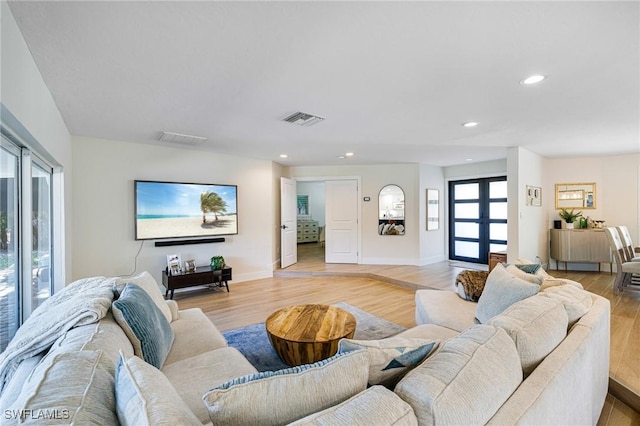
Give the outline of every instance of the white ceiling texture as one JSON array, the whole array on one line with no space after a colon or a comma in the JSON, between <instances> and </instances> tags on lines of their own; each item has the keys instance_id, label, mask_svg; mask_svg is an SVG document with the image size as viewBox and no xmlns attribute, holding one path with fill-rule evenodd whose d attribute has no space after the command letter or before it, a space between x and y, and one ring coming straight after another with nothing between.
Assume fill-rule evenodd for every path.
<instances>
[{"instance_id":1,"label":"white ceiling texture","mask_svg":"<svg viewBox=\"0 0 640 426\"><path fill-rule=\"evenodd\" d=\"M583 156L640 152L640 22L638 1L502 2L358 2L70 1L13 1L9 4L40 70L72 134L157 145L160 132L167 131L208 138L198 149L271 160L287 165L374 164L417 162L442 166L505 158L507 147L520 146L546 157ZM326 118L309 128L281 121L296 110ZM543 82L528 87L519 80L536 73L548 76ZM472 129L461 126L468 120L480 123ZM355 153L351 158L338 159L347 152Z\"/></svg>"}]
</instances>

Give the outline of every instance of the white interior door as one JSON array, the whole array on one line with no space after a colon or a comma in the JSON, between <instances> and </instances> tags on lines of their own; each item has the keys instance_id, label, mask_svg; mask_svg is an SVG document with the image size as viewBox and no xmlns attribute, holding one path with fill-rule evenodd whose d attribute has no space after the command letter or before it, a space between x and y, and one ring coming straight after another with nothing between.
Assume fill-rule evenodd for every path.
<instances>
[{"instance_id":1,"label":"white interior door","mask_svg":"<svg viewBox=\"0 0 640 426\"><path fill-rule=\"evenodd\" d=\"M337 180L335 181L327 181L325 186L326 204L325 259L326 263L358 263L358 189L356 180Z\"/></svg>"},{"instance_id":2,"label":"white interior door","mask_svg":"<svg viewBox=\"0 0 640 426\"><path fill-rule=\"evenodd\" d=\"M285 268L293 264L297 263L297 226L296 195L297 197L296 181L282 177L281 184L281 268Z\"/></svg>"}]
</instances>

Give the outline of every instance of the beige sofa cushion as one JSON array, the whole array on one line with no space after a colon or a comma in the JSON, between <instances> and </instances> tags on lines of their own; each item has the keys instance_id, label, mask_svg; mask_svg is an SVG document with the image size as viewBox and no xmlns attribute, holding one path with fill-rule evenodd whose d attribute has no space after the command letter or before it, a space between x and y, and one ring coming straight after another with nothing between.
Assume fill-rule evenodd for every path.
<instances>
[{"instance_id":1,"label":"beige sofa cushion","mask_svg":"<svg viewBox=\"0 0 640 426\"><path fill-rule=\"evenodd\" d=\"M338 355L318 363L272 372L259 373L255 375L240 377L215 388L204 394L203 399L208 408L210 419L214 425L244 425L257 424L266 425L285 424L340 403L366 389L369 369L369 357L366 351L355 351Z\"/></svg>"},{"instance_id":2,"label":"beige sofa cushion","mask_svg":"<svg viewBox=\"0 0 640 426\"><path fill-rule=\"evenodd\" d=\"M480 323L486 323L493 317L499 314L513 304L528 297L532 296L539 291L540 285L525 280L509 272L502 264L497 264L489 275L483 292L478 301L476 311L476 317Z\"/></svg>"},{"instance_id":3,"label":"beige sofa cushion","mask_svg":"<svg viewBox=\"0 0 640 426\"><path fill-rule=\"evenodd\" d=\"M568 315L569 327L573 325L576 322L591 309L593 302L590 293L575 286L571 285L560 285L546 288L538 294L541 296L551 298L560 301L563 305Z\"/></svg>"},{"instance_id":4,"label":"beige sofa cushion","mask_svg":"<svg viewBox=\"0 0 640 426\"><path fill-rule=\"evenodd\" d=\"M366 426L379 425L412 426L418 424L417 419L411 407L394 393L381 386L372 386L365 391L361 392L344 402L301 419L291 424L296 426L307 425L327 426L332 425Z\"/></svg>"},{"instance_id":5,"label":"beige sofa cushion","mask_svg":"<svg viewBox=\"0 0 640 426\"><path fill-rule=\"evenodd\" d=\"M115 387L116 403L118 419L123 426L140 426L201 425L202 423L189 409L168 380L159 370L136 356L129 358L121 357L118 362L116 372Z\"/></svg>"},{"instance_id":6,"label":"beige sofa cushion","mask_svg":"<svg viewBox=\"0 0 640 426\"><path fill-rule=\"evenodd\" d=\"M396 337L415 338L420 338L438 340L442 342L454 337L457 337L460 333L449 328L433 324L422 324L405 330L397 334Z\"/></svg>"},{"instance_id":7,"label":"beige sofa cushion","mask_svg":"<svg viewBox=\"0 0 640 426\"><path fill-rule=\"evenodd\" d=\"M568 318L562 303L553 299L537 295L516 303L508 308L501 314L491 319L488 324L504 329L515 343L521 362L523 372L527 375L531 373L544 358L566 337Z\"/></svg>"},{"instance_id":8,"label":"beige sofa cushion","mask_svg":"<svg viewBox=\"0 0 640 426\"><path fill-rule=\"evenodd\" d=\"M228 346L224 337L199 307L179 311L177 320L173 321L170 325L174 332L174 342L165 361L165 365L220 348Z\"/></svg>"},{"instance_id":9,"label":"beige sofa cushion","mask_svg":"<svg viewBox=\"0 0 640 426\"><path fill-rule=\"evenodd\" d=\"M518 354L513 342L504 330L488 325L478 325L443 343L438 351L404 377L395 388L395 392L413 408L421 425L462 424L485 424L495 413L521 383L523 377Z\"/></svg>"},{"instance_id":10,"label":"beige sofa cushion","mask_svg":"<svg viewBox=\"0 0 640 426\"><path fill-rule=\"evenodd\" d=\"M162 370L177 392L186 403L190 410L194 413L201 423L209 422L209 416L206 406L201 397L212 388L234 378L257 373L257 371L236 348L226 347L211 351L164 366Z\"/></svg>"},{"instance_id":11,"label":"beige sofa cushion","mask_svg":"<svg viewBox=\"0 0 640 426\"><path fill-rule=\"evenodd\" d=\"M154 303L160 310L169 323L172 321L172 316L170 307L166 303L159 286L155 279L146 271L145 271L135 276L119 278L117 279L115 285L121 292L127 283L132 283L136 284L146 291L153 301Z\"/></svg>"},{"instance_id":12,"label":"beige sofa cushion","mask_svg":"<svg viewBox=\"0 0 640 426\"><path fill-rule=\"evenodd\" d=\"M415 297L416 308L415 311L415 320L417 325L426 324L434 324L445 327L459 332L463 331L477 323L475 319L477 303L463 300L453 291L431 290L416 290Z\"/></svg>"},{"instance_id":13,"label":"beige sofa cushion","mask_svg":"<svg viewBox=\"0 0 640 426\"><path fill-rule=\"evenodd\" d=\"M9 409L19 411L29 410L31 414L26 416L20 424L46 425L51 424L117 424L114 389L114 377L108 370L102 351L75 351L47 355L35 369L23 387L21 394ZM3 417L3 424L18 424L17 419L7 419ZM41 418L48 414L54 418Z\"/></svg>"}]
</instances>

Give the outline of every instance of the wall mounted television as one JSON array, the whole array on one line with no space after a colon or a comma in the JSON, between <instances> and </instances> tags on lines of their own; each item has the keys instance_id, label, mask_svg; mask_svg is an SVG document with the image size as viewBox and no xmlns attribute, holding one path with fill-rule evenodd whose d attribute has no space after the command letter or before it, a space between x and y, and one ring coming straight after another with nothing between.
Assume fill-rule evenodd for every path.
<instances>
[{"instance_id":1,"label":"wall mounted television","mask_svg":"<svg viewBox=\"0 0 640 426\"><path fill-rule=\"evenodd\" d=\"M237 185L205 184L135 180L135 240L160 239L190 237L206 237L238 234L237 201Z\"/></svg>"}]
</instances>

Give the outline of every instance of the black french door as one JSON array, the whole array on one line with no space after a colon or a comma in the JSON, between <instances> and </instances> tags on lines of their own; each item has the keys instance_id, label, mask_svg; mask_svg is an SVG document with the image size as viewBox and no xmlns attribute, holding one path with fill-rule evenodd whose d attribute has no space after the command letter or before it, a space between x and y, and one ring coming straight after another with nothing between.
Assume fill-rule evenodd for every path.
<instances>
[{"instance_id":1,"label":"black french door","mask_svg":"<svg viewBox=\"0 0 640 426\"><path fill-rule=\"evenodd\" d=\"M449 259L475 263L488 264L488 252L502 251L507 249L507 183L506 176L498 177L453 181L449 181Z\"/></svg>"}]
</instances>

